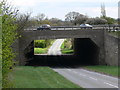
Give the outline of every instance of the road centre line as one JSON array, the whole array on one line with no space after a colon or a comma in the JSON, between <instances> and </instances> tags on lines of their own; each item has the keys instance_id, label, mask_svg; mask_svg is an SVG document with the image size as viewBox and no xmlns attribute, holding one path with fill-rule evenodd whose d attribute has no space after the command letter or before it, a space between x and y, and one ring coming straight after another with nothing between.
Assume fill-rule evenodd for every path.
<instances>
[{"instance_id":1,"label":"road centre line","mask_svg":"<svg viewBox=\"0 0 120 90\"><path fill-rule=\"evenodd\" d=\"M94 80L98 80L96 78L90 77L88 77Z\"/></svg>"},{"instance_id":2,"label":"road centre line","mask_svg":"<svg viewBox=\"0 0 120 90\"><path fill-rule=\"evenodd\" d=\"M117 88L119 87L106 82L104 82L104 83Z\"/></svg>"},{"instance_id":3,"label":"road centre line","mask_svg":"<svg viewBox=\"0 0 120 90\"><path fill-rule=\"evenodd\" d=\"M68 71L72 71L73 70L67 69Z\"/></svg>"}]
</instances>

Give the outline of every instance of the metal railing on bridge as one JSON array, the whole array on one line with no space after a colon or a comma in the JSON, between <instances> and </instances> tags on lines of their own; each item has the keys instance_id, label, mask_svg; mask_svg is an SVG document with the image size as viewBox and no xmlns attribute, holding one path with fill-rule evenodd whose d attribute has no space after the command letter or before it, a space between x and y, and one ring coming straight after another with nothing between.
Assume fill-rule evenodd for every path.
<instances>
[{"instance_id":1,"label":"metal railing on bridge","mask_svg":"<svg viewBox=\"0 0 120 90\"><path fill-rule=\"evenodd\" d=\"M120 31L120 25L107 24L105 25L92 25L93 27L92 28L88 27L83 27L85 28L78 26L51 26L51 30L73 30L82 29L80 30L89 29L94 30L98 30L102 29L100 30L114 31ZM38 26L32 26L32 27L25 29L23 30L37 30Z\"/></svg>"}]
</instances>

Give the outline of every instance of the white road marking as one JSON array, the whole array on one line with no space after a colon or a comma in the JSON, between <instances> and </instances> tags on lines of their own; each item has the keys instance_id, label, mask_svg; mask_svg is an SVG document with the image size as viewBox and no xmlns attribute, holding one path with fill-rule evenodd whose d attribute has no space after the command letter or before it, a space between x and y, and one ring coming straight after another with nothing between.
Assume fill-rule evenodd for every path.
<instances>
[{"instance_id":1,"label":"white road marking","mask_svg":"<svg viewBox=\"0 0 120 90\"><path fill-rule=\"evenodd\" d=\"M70 71L72 70L68 69L66 70Z\"/></svg>"},{"instance_id":2,"label":"white road marking","mask_svg":"<svg viewBox=\"0 0 120 90\"><path fill-rule=\"evenodd\" d=\"M98 80L96 78L90 77L88 77L94 80Z\"/></svg>"},{"instance_id":3,"label":"white road marking","mask_svg":"<svg viewBox=\"0 0 120 90\"><path fill-rule=\"evenodd\" d=\"M100 75L107 77L111 77L112 76L104 75L106 74L102 74L95 72L89 71L84 69L80 69L82 70L89 73L93 74ZM113 79L117 79L119 78L112 77L113 78Z\"/></svg>"},{"instance_id":4,"label":"white road marking","mask_svg":"<svg viewBox=\"0 0 120 90\"><path fill-rule=\"evenodd\" d=\"M80 74L78 75L85 76L87 75Z\"/></svg>"},{"instance_id":5,"label":"white road marking","mask_svg":"<svg viewBox=\"0 0 120 90\"><path fill-rule=\"evenodd\" d=\"M104 83L117 88L119 87L106 82L104 82Z\"/></svg>"},{"instance_id":6,"label":"white road marking","mask_svg":"<svg viewBox=\"0 0 120 90\"><path fill-rule=\"evenodd\" d=\"M72 72L77 74L77 72L74 71Z\"/></svg>"}]
</instances>

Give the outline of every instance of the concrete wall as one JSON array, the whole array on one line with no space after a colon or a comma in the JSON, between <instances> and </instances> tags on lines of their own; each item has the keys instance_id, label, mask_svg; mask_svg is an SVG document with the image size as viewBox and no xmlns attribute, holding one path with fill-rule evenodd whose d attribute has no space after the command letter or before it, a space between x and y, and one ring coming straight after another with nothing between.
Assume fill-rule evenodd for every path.
<instances>
[{"instance_id":1,"label":"concrete wall","mask_svg":"<svg viewBox=\"0 0 120 90\"><path fill-rule=\"evenodd\" d=\"M105 46L105 60L107 65L110 65L115 66L120 65L120 62L118 62L119 58L118 60L118 56L120 56L118 45L119 45L118 42L120 43L120 39L116 37L113 37L115 36L108 34L106 31L105 36L105 42L104 40Z\"/></svg>"},{"instance_id":2,"label":"concrete wall","mask_svg":"<svg viewBox=\"0 0 120 90\"><path fill-rule=\"evenodd\" d=\"M46 30L40 31L32 31L28 30L30 31L24 31L20 34L23 36L19 39L19 64L21 65L25 65L26 63L27 62L34 59L33 54L34 50L33 52L34 48L33 50L34 47L33 40L48 39L53 39L68 38L90 38L100 49L99 57L98 62L100 64L105 64L105 60L104 56L105 58L104 45L104 30L54 30L44 31ZM31 57L28 56L29 53Z\"/></svg>"}]
</instances>

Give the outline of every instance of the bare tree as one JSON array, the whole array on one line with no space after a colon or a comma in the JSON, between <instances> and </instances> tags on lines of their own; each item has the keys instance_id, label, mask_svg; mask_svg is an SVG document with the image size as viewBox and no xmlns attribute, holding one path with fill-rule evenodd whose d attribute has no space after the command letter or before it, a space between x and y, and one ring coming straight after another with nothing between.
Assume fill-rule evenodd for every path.
<instances>
[{"instance_id":1,"label":"bare tree","mask_svg":"<svg viewBox=\"0 0 120 90\"><path fill-rule=\"evenodd\" d=\"M36 19L40 25L42 21L45 20L45 16L46 18L45 14L41 13L39 13L36 17Z\"/></svg>"},{"instance_id":2,"label":"bare tree","mask_svg":"<svg viewBox=\"0 0 120 90\"><path fill-rule=\"evenodd\" d=\"M71 12L70 12L65 15L65 21L70 21L71 23L80 15L79 12L73 12L75 11Z\"/></svg>"},{"instance_id":3,"label":"bare tree","mask_svg":"<svg viewBox=\"0 0 120 90\"><path fill-rule=\"evenodd\" d=\"M63 25L63 21L57 18L52 18L48 21L50 21L52 25L56 26Z\"/></svg>"},{"instance_id":4,"label":"bare tree","mask_svg":"<svg viewBox=\"0 0 120 90\"><path fill-rule=\"evenodd\" d=\"M85 22L88 18L88 17L82 14L81 14L75 18L74 22L75 26L76 24L80 24L85 23Z\"/></svg>"},{"instance_id":5,"label":"bare tree","mask_svg":"<svg viewBox=\"0 0 120 90\"><path fill-rule=\"evenodd\" d=\"M106 17L106 12L104 3L102 4L101 5L101 11L102 17Z\"/></svg>"},{"instance_id":6,"label":"bare tree","mask_svg":"<svg viewBox=\"0 0 120 90\"><path fill-rule=\"evenodd\" d=\"M16 22L18 25L17 31L19 32L25 29L25 28L29 27L29 20L31 13L26 13L28 14L19 14L17 17L17 21Z\"/></svg>"}]
</instances>

